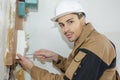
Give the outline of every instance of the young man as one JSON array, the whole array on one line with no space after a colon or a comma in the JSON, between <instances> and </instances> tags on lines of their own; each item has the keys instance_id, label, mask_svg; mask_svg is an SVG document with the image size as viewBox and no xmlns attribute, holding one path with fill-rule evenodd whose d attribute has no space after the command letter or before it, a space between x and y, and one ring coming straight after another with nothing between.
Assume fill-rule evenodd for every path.
<instances>
[{"instance_id":1,"label":"young man","mask_svg":"<svg viewBox=\"0 0 120 80\"><path fill-rule=\"evenodd\" d=\"M38 58L42 61L48 61L46 60L52 61L55 66L63 72L61 75L49 73L48 71L37 67L29 60L19 54L18 53L18 57L21 59L19 61L20 63L23 67L24 68L30 71L30 73L31 77L35 80L116 80L116 59L115 48L111 41L107 39L104 35L102 35L96 31L93 27L91 23L86 23L85 19L86 15L85 12L81 6L80 3L74 0L64 0L57 6L56 11L56 15L53 19L52 17L52 21L55 21L60 27L65 36L67 37L69 41L74 42L74 47L68 58L65 58L52 51L44 49L41 49L35 52L34 57Z\"/></svg>"}]
</instances>

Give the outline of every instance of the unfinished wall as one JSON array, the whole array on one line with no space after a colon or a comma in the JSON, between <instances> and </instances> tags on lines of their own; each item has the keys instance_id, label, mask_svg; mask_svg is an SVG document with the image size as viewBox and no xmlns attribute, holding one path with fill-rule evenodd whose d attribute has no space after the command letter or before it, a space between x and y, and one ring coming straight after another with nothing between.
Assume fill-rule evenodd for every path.
<instances>
[{"instance_id":1,"label":"unfinished wall","mask_svg":"<svg viewBox=\"0 0 120 80\"><path fill-rule=\"evenodd\" d=\"M1 67L0 72L0 80L4 80L8 78L9 74L8 76L8 70L5 65L4 63L4 59L7 48L7 36L8 28L12 28L14 25L14 19L15 15L14 17L15 11L15 1L17 0L0 0L0 69Z\"/></svg>"},{"instance_id":2,"label":"unfinished wall","mask_svg":"<svg viewBox=\"0 0 120 80\"><path fill-rule=\"evenodd\" d=\"M5 46L6 41L5 43L6 39L5 41L6 37L5 39L6 31L6 26L5 22L6 18L5 15L6 17L6 9L7 11L6 6L6 1L8 0L0 0L0 79L3 80L4 76L5 78L5 74L6 70L5 72L4 60Z\"/></svg>"}]
</instances>

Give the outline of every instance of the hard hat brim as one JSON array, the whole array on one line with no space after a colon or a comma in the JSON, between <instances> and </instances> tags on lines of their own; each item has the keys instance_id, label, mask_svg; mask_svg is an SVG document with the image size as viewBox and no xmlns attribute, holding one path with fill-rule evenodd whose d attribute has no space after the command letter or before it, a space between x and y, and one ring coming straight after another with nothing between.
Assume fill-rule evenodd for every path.
<instances>
[{"instance_id":1,"label":"hard hat brim","mask_svg":"<svg viewBox=\"0 0 120 80\"><path fill-rule=\"evenodd\" d=\"M52 18L51 17L51 21L52 21L56 22L58 18L62 17L68 14L74 13L78 13L78 11L75 11L71 12L67 12L59 15Z\"/></svg>"}]
</instances>

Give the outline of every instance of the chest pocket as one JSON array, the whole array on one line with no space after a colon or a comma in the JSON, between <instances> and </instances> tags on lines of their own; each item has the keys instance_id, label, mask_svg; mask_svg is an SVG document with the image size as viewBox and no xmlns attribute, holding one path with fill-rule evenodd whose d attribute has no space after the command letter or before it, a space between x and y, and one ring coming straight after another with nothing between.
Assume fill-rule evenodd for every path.
<instances>
[{"instance_id":1,"label":"chest pocket","mask_svg":"<svg viewBox=\"0 0 120 80\"><path fill-rule=\"evenodd\" d=\"M82 60L86 55L84 52L79 51L78 53L72 61L68 68L67 69L65 73L65 76L71 80L72 80L72 78L79 65Z\"/></svg>"}]
</instances>

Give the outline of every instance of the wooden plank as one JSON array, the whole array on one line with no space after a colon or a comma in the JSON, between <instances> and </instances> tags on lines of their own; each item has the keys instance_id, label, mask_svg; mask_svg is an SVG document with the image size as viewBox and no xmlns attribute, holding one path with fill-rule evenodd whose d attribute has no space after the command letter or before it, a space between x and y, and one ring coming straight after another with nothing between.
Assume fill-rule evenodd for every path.
<instances>
[{"instance_id":1,"label":"wooden plank","mask_svg":"<svg viewBox=\"0 0 120 80\"><path fill-rule=\"evenodd\" d=\"M16 59L16 55L17 43L17 30L23 30L23 26L24 18L20 17L18 14L18 1L20 0L16 0L16 10L15 21L15 25L14 38L14 42L13 49L14 47L13 56L13 60L14 62L13 63L17 62L15 61Z\"/></svg>"},{"instance_id":2,"label":"wooden plank","mask_svg":"<svg viewBox=\"0 0 120 80\"><path fill-rule=\"evenodd\" d=\"M25 80L24 70L22 69L21 69L17 71L15 75L16 79L17 80Z\"/></svg>"},{"instance_id":3,"label":"wooden plank","mask_svg":"<svg viewBox=\"0 0 120 80\"><path fill-rule=\"evenodd\" d=\"M18 14L18 1L20 0L16 0L16 10L15 23L15 29L18 30L23 30L23 26L24 18L20 17Z\"/></svg>"},{"instance_id":4,"label":"wooden plank","mask_svg":"<svg viewBox=\"0 0 120 80\"><path fill-rule=\"evenodd\" d=\"M9 28L8 30L7 41L7 47L6 51L5 55L6 53L5 60L4 61L5 65L12 65L13 64L12 53L12 46L13 34L13 29Z\"/></svg>"}]
</instances>

